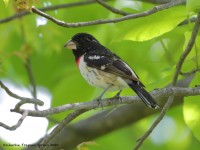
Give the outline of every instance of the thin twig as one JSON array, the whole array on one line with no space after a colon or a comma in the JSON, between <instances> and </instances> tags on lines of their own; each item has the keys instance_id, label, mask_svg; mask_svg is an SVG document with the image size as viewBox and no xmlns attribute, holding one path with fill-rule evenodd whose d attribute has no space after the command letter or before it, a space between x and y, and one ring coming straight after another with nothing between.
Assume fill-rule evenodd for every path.
<instances>
[{"instance_id":1,"label":"thin twig","mask_svg":"<svg viewBox=\"0 0 200 150\"><path fill-rule=\"evenodd\" d=\"M187 24L196 22L197 17L192 17L188 19L186 19L180 23L179 22L178 26L182 26Z\"/></svg>"},{"instance_id":2,"label":"thin twig","mask_svg":"<svg viewBox=\"0 0 200 150\"><path fill-rule=\"evenodd\" d=\"M150 3L161 4L169 3L170 2L174 0L139 0L141 1ZM185 0L184 0L185 2L187 1Z\"/></svg>"},{"instance_id":3,"label":"thin twig","mask_svg":"<svg viewBox=\"0 0 200 150\"><path fill-rule=\"evenodd\" d=\"M89 110L90 109L79 109L81 110L77 110L71 113L65 117L65 118L59 125L55 127L53 131L48 135L47 136L42 142L41 145L45 145L49 143L49 141L51 141L63 128L73 120L85 112ZM41 149L37 149L40 150L44 150L48 147L42 147Z\"/></svg>"},{"instance_id":4,"label":"thin twig","mask_svg":"<svg viewBox=\"0 0 200 150\"><path fill-rule=\"evenodd\" d=\"M180 71L185 59L192 49L193 46L195 42L196 38L197 37L200 25L200 13L199 11L197 18L197 19L194 26L191 37L185 50L182 54L180 58L178 63L177 64L175 72L172 83L172 87L176 86L177 81L178 77L178 75L180 72ZM151 133L163 118L165 115L167 111L173 102L173 101L175 94L172 94L168 99L161 112L157 119L154 122L151 126L141 137L134 148L134 150L140 149L139 148L143 143L145 140Z\"/></svg>"},{"instance_id":5,"label":"thin twig","mask_svg":"<svg viewBox=\"0 0 200 150\"><path fill-rule=\"evenodd\" d=\"M25 104L25 103L29 103L36 104L40 106L43 106L44 104L44 102L38 99L32 98L30 98L22 97L12 92L0 81L0 86L5 90L8 95L21 101Z\"/></svg>"},{"instance_id":6,"label":"thin twig","mask_svg":"<svg viewBox=\"0 0 200 150\"><path fill-rule=\"evenodd\" d=\"M44 11L51 11L59 9L68 8L79 6L87 5L89 4L93 4L97 2L94 0L84 0L86 1L75 2L63 4L52 6L48 6L43 8L39 8L39 10ZM3 23L5 23L21 17L31 14L32 13L25 11L21 11L23 12L20 12L12 16L0 20L0 24Z\"/></svg>"},{"instance_id":7,"label":"thin twig","mask_svg":"<svg viewBox=\"0 0 200 150\"><path fill-rule=\"evenodd\" d=\"M195 48L195 56L196 68L198 69L199 68L198 55L199 51L198 53L197 43L194 44Z\"/></svg>"},{"instance_id":8,"label":"thin twig","mask_svg":"<svg viewBox=\"0 0 200 150\"><path fill-rule=\"evenodd\" d=\"M175 86L177 81L178 77L179 74L184 61L185 60L187 56L190 52L191 51L196 39L196 37L197 37L200 25L200 13L199 11L196 22L195 23L194 28L191 35L190 39L187 46L185 50L182 54L180 58L178 63L177 64L174 76L172 83L172 86Z\"/></svg>"},{"instance_id":9,"label":"thin twig","mask_svg":"<svg viewBox=\"0 0 200 150\"><path fill-rule=\"evenodd\" d=\"M110 6L102 0L96 0L98 3L110 11L116 14L123 15L124 16L132 14L127 12L126 12L122 10L120 10Z\"/></svg>"},{"instance_id":10,"label":"thin twig","mask_svg":"<svg viewBox=\"0 0 200 150\"><path fill-rule=\"evenodd\" d=\"M87 117L86 119L82 119L77 122L72 123L66 126L65 127L65 128L48 143L48 145L56 143L58 144L58 148L57 146L56 149L62 149L73 150L79 144L86 141L90 141L101 136L128 125L128 124L135 123L142 118L144 118L159 112L159 110L155 110L145 107L144 104L128 104L130 105L126 105L120 106L116 108L111 107L109 110L109 108L104 111L101 111L95 115L90 116L92 117ZM191 76L179 81L178 83L181 87L182 86L188 87L188 85L192 80L194 76L193 75ZM172 106L175 106L183 104L183 99L185 98L181 96L177 96L176 98L175 96L175 101ZM155 99L160 103L158 104L162 104L167 101L167 97L161 97L161 99ZM56 148L49 148L49 150L53 150ZM138 114L136 115L131 115L133 114ZM173 93L173 91L170 92ZM141 112L142 109L142 114ZM120 122L119 120L120 117Z\"/></svg>"},{"instance_id":11,"label":"thin twig","mask_svg":"<svg viewBox=\"0 0 200 150\"><path fill-rule=\"evenodd\" d=\"M15 125L11 126L9 126L1 122L0 121L0 126L11 131L15 130L19 127L20 127L25 118L28 116L28 110L25 110L22 115L21 117Z\"/></svg>"},{"instance_id":12,"label":"thin twig","mask_svg":"<svg viewBox=\"0 0 200 150\"><path fill-rule=\"evenodd\" d=\"M48 109L39 111L33 110L29 110L29 116L41 117L45 117L51 115L63 112L69 110L70 110L90 109L90 110L92 109L101 108L101 107L97 101L90 101L88 102L76 103L63 105L61 106ZM152 92L151 92L153 97L157 100L158 99L160 99L171 96L171 95L178 96L183 96L200 95L200 87L188 88L175 87L173 88L167 88L156 90ZM121 99L120 101L116 99L104 99L103 98L102 103L104 107L116 105L130 104L133 103L142 103L139 97L137 96L127 96L125 97L121 97ZM15 109L11 111L13 111L19 113L23 113L24 109L16 110Z\"/></svg>"},{"instance_id":13,"label":"thin twig","mask_svg":"<svg viewBox=\"0 0 200 150\"><path fill-rule=\"evenodd\" d=\"M37 94L35 81L32 69L30 58L28 58L25 65L27 71L31 86L32 86L32 90L31 93L33 98L37 98Z\"/></svg>"},{"instance_id":14,"label":"thin twig","mask_svg":"<svg viewBox=\"0 0 200 150\"><path fill-rule=\"evenodd\" d=\"M84 22L71 23L62 21L55 18L41 11L34 7L32 7L32 12L33 12L50 20L60 26L70 28L75 28L79 27L95 25L104 24L120 22L132 19L134 19L151 15L158 12L172 7L178 5L182 4L184 0L180 0L178 1L173 1L169 3L153 7L153 8L147 11L141 12L143 13L133 14L127 15L119 18L109 19L96 20L92 21Z\"/></svg>"},{"instance_id":15,"label":"thin twig","mask_svg":"<svg viewBox=\"0 0 200 150\"><path fill-rule=\"evenodd\" d=\"M146 139L152 132L155 128L160 122L163 118L165 116L166 112L165 110L168 109L171 104L171 100L172 102L174 98L174 95L171 96L170 95L167 101L159 115L147 131L138 139L136 144L134 148L134 150L138 150L143 143Z\"/></svg>"},{"instance_id":16,"label":"thin twig","mask_svg":"<svg viewBox=\"0 0 200 150\"><path fill-rule=\"evenodd\" d=\"M30 58L27 58L25 65L25 69L26 68L29 79L31 86L32 89L31 92L33 98L37 99L37 93L35 81L32 69L31 62ZM36 111L37 109L38 111L38 107L36 106L39 106L35 104L34 106Z\"/></svg>"}]
</instances>

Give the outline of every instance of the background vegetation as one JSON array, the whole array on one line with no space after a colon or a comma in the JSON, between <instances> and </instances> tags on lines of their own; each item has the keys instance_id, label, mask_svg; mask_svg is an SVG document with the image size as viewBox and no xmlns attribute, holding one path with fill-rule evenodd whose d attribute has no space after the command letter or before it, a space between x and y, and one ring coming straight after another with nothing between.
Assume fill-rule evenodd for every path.
<instances>
[{"instance_id":1,"label":"background vegetation","mask_svg":"<svg viewBox=\"0 0 200 150\"><path fill-rule=\"evenodd\" d=\"M97 1L93 0L78 1L70 0L21 1L17 0L16 2L4 0L0 2L0 78L3 83L10 83L18 88L24 87L30 91L32 97L37 98L37 93L47 91L51 101L51 107L55 107L71 103L91 101L103 90L89 86L82 77L74 61L74 57L71 51L63 48L64 44L75 34L81 32L89 33L93 35L104 45L125 60L136 72L149 91L156 89L161 89L172 83L176 67L181 56L191 39L191 36L200 6L199 0L180 1L179 5L169 5L168 9L164 9L151 14L147 11L158 6L158 10L167 4L172 4L172 1L149 1L117 0L103 1L108 5L127 13L123 14L113 13ZM200 146L200 105L199 96L193 96L189 97L185 97L183 102L178 103L175 107L170 107L164 118L145 142L140 149L145 150L153 150L160 149L164 150L175 149L185 150L190 149L197 150ZM128 123L120 128L113 128L109 134L102 134L94 139L90 139L78 149L103 150L122 150L120 149L129 150L133 148L137 140L151 125L159 114L160 111L149 110L141 102L138 114L130 114L139 116L144 112L149 111L156 114L149 116L143 116L139 117L137 121ZM200 81L199 67L200 59L200 34L198 33L191 51L187 56L180 71L179 80L183 79L183 83L186 87L185 79L190 75L190 81L189 88L199 85ZM48 10L43 10L50 16L69 23L86 22L94 20L118 18L132 14L137 14L147 12L147 15L114 23L99 24L76 27L63 27L63 25L56 24L49 19L44 18L35 12L29 14L26 10L31 10L32 4L37 8L48 8L52 6L63 6ZM64 119L64 117L73 111L65 111L65 112L49 116L48 121L49 122L48 129ZM103 112L100 108L88 112L75 119L71 124ZM27 147L5 146L5 144L10 142L2 139L0 134L0 149L23 149ZM127 89L122 92L122 96L131 96L135 94L131 89ZM117 112L120 104L114 109L115 105L105 108L104 111L111 109ZM112 97L116 92L111 93L107 93L105 97ZM31 125L30 135L37 130ZM7 100L0 97L0 104ZM164 104L167 99L162 99L160 103ZM17 94L15 89L11 91ZM5 113L0 109L0 113ZM35 124L40 124L40 122L35 122ZM0 90L2 95L3 89ZM118 121L121 122L120 116ZM25 95L18 95L26 97Z\"/></svg>"}]
</instances>

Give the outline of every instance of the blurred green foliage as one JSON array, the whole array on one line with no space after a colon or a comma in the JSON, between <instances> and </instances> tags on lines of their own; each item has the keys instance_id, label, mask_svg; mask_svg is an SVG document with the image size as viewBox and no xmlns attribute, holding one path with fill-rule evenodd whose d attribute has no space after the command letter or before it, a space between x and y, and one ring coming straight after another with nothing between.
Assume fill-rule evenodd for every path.
<instances>
[{"instance_id":1,"label":"blurred green foliage","mask_svg":"<svg viewBox=\"0 0 200 150\"><path fill-rule=\"evenodd\" d=\"M193 11L198 12L200 9L200 1L198 0L187 0L186 3L186 7L188 12L195 12Z\"/></svg>"},{"instance_id":2,"label":"blurred green foliage","mask_svg":"<svg viewBox=\"0 0 200 150\"><path fill-rule=\"evenodd\" d=\"M47 20L43 20L45 25L36 25L40 21L41 24L42 17L35 14L31 14L24 17L0 24L0 78L10 80L15 83L23 85L28 88L30 85L25 67L26 59L30 58L34 77L37 86L41 86L49 90L52 96L52 107L69 103L89 101L96 97L102 91L88 85L82 78L76 65L71 51L63 48L65 42L71 38L75 33L86 32L95 36L100 42L122 58L133 68L146 86L148 91L157 88L162 88L171 83L175 68L175 66L188 42L193 28L194 23L190 23L180 26L176 26L183 21L190 17L186 10L186 6L183 5L165 10L149 16L117 23L98 25L76 28L63 28ZM166 124L160 132L167 133L173 131L171 137L158 143L150 137L142 146L141 150L155 150L160 149L164 150L177 149L185 150L188 149L197 150L200 146L200 112L198 100L200 96L186 98L183 106L179 106L170 110L167 115L173 122L176 128L171 128ZM137 123L124 128L94 140L98 144L89 146L90 150L102 150L113 149L117 150L126 149L131 149L137 139L150 125L155 116L143 119ZM115 15L98 4L90 4L90 5L54 10L47 13L61 20L68 22L74 22L89 21L99 19L115 17L119 17L119 15ZM199 34L195 45L192 51L185 61L182 71L187 72L199 68L200 46L200 34ZM133 1L129 1L131 7L127 5L125 0L123 5L118 1L112 1L107 4L135 13L139 13L152 8L153 4L143 2L137 3ZM6 7L4 2L0 0L0 20L16 13L16 9L15 5L11 0ZM47 6L66 3L65 0L55 1L54 0L34 2L37 8ZM187 10L192 11L197 9L195 4L190 0L187 4ZM200 77L198 73L192 82L191 87L200 84ZM52 116L61 121L68 112ZM134 94L131 89L126 89L121 95L130 95ZM88 113L81 118L87 117L97 111L93 111ZM116 93L106 93L108 97ZM67 3L74 2L74 0L68 0ZM161 133L157 138L158 141L159 136L165 136Z\"/></svg>"}]
</instances>

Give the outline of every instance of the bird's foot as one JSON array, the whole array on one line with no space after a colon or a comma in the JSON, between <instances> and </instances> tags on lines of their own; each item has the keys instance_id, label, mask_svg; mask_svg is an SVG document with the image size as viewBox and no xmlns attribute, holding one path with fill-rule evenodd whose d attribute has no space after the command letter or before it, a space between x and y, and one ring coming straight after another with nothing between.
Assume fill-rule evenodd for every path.
<instances>
[{"instance_id":1,"label":"bird's foot","mask_svg":"<svg viewBox=\"0 0 200 150\"><path fill-rule=\"evenodd\" d=\"M98 105L100 105L103 111L104 107L103 109L103 103L101 98L102 98L101 94L100 96L94 99L93 101L97 101L98 103Z\"/></svg>"},{"instance_id":2,"label":"bird's foot","mask_svg":"<svg viewBox=\"0 0 200 150\"><path fill-rule=\"evenodd\" d=\"M115 107L116 109L117 107L117 103L116 105L117 101L120 101L122 104L122 97L121 99L120 95L122 91L121 89L116 95L111 98L114 99L113 104Z\"/></svg>"},{"instance_id":3,"label":"bird's foot","mask_svg":"<svg viewBox=\"0 0 200 150\"><path fill-rule=\"evenodd\" d=\"M119 100L122 104L122 97L121 99L120 95L122 91L121 89L113 98Z\"/></svg>"},{"instance_id":4,"label":"bird's foot","mask_svg":"<svg viewBox=\"0 0 200 150\"><path fill-rule=\"evenodd\" d=\"M101 94L101 95L94 99L94 100L98 102L98 103L102 108L103 111L103 105L102 98L105 93L112 85L110 85L105 89L104 90Z\"/></svg>"}]
</instances>

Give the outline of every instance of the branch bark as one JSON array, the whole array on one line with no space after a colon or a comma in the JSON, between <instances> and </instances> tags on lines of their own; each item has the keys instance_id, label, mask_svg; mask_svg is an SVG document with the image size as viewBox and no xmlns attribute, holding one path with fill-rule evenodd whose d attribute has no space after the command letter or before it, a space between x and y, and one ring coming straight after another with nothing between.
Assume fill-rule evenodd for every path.
<instances>
[{"instance_id":1,"label":"branch bark","mask_svg":"<svg viewBox=\"0 0 200 150\"><path fill-rule=\"evenodd\" d=\"M40 8L38 9L45 12L47 11L51 11L59 9L74 7L86 5L93 4L97 2L94 0L84 0L86 1L75 2L69 3L59 5L44 7L45 8ZM32 13L28 12L29 11L23 11L21 12L20 12L14 15L0 20L0 24L9 22L10 21L23 17Z\"/></svg>"},{"instance_id":2,"label":"branch bark","mask_svg":"<svg viewBox=\"0 0 200 150\"><path fill-rule=\"evenodd\" d=\"M153 3L158 4L163 4L168 3L172 1L175 1L173 0L139 0L141 1ZM185 0L184 0L185 2L187 1Z\"/></svg>"},{"instance_id":3,"label":"branch bark","mask_svg":"<svg viewBox=\"0 0 200 150\"><path fill-rule=\"evenodd\" d=\"M43 106L44 104L44 102L38 99L32 98L30 98L22 97L16 94L9 90L9 88L7 88L0 80L0 84L1 88L3 88L5 90L8 95L19 100L20 100L20 107L22 104L29 103L36 104L40 106ZM16 110L20 108L18 107L17 107Z\"/></svg>"},{"instance_id":4,"label":"branch bark","mask_svg":"<svg viewBox=\"0 0 200 150\"><path fill-rule=\"evenodd\" d=\"M50 150L65 149L69 150L73 149L79 144L83 142L89 141L93 139L101 136L123 127L127 125L132 123L136 123L139 120L148 116L159 112L159 110L151 109L147 107L143 106L145 105L141 103L136 103L132 104L126 105L119 107L110 109L99 113L93 116L86 119L70 125L65 124L64 128L61 129L48 143L48 145L51 144L58 144L58 146L54 147L49 147ZM179 81L177 84L180 88L179 90L174 90L175 88L170 90L166 88L152 92L153 95L160 104L162 105L167 101L169 94L171 95L175 94L174 104L173 102L172 106L174 106L182 104L183 100L183 94L187 93L185 96L200 94L200 87L190 88L186 88L192 80L194 76L194 74L193 74ZM165 90L169 92L160 92L160 93L157 91L165 91ZM185 90L187 89L191 89L189 90ZM157 93L156 95L154 94Z\"/></svg>"},{"instance_id":5,"label":"branch bark","mask_svg":"<svg viewBox=\"0 0 200 150\"><path fill-rule=\"evenodd\" d=\"M153 110L145 107L141 104L129 104L131 105L122 106L115 109L114 111L110 110L105 111L86 119L71 125L65 126L66 127L62 129L62 132L60 132L47 144L58 144L58 147L52 147L48 150L65 149L70 150L74 149L77 145L83 142L89 141L93 139L109 133L113 131L128 125L132 123L136 123L139 120L146 117L159 112L158 110ZM183 97L175 97L175 103L173 103L173 107L177 105L182 104L183 100ZM163 103L167 100L166 96L165 98L162 98ZM109 112L112 111L111 113Z\"/></svg>"},{"instance_id":6,"label":"branch bark","mask_svg":"<svg viewBox=\"0 0 200 150\"><path fill-rule=\"evenodd\" d=\"M81 22L71 23L62 21L55 18L41 11L34 7L32 7L32 12L33 12L41 16L42 16L47 19L50 20L60 26L68 28L75 28L79 27L95 25L102 24L115 23L124 21L132 19L134 19L151 15L158 12L172 7L178 5L182 4L186 1L182 0L177 0L179 1L172 1L166 4L161 4L163 5L156 6L149 10L142 12L143 13L133 14L127 15L119 18L107 19L97 20L85 22Z\"/></svg>"},{"instance_id":7,"label":"branch bark","mask_svg":"<svg viewBox=\"0 0 200 150\"><path fill-rule=\"evenodd\" d=\"M60 131L68 124L73 120L79 116L80 115L89 110L85 109L79 109L81 110L77 110L73 112L68 115L67 116L52 132L44 138L44 139L41 144L43 145L47 145L57 134L59 134ZM44 150L48 149L48 147L42 147L41 149ZM40 147L39 149L37 150L40 150Z\"/></svg>"},{"instance_id":8,"label":"branch bark","mask_svg":"<svg viewBox=\"0 0 200 150\"><path fill-rule=\"evenodd\" d=\"M96 101L91 101L87 102L79 103L68 104L57 107L39 111L40 110L28 110L29 112L29 116L40 117L45 117L51 115L60 113L65 111L72 110L77 110L86 109L90 110L103 107ZM168 97L172 95L177 96L189 96L200 95L200 87L188 88L174 87L176 88L165 88L157 90L155 90L152 92L151 92L153 97L157 100ZM136 103L143 105L143 104L138 96L127 96L125 97L121 97L121 98L120 102L118 99L114 98L103 99L102 102L102 103L104 107L116 105L130 104L135 103L133 104L138 104ZM22 114L25 110L26 109L22 109L16 110L14 109L11 111ZM160 103L163 104L163 102Z\"/></svg>"},{"instance_id":9,"label":"branch bark","mask_svg":"<svg viewBox=\"0 0 200 150\"><path fill-rule=\"evenodd\" d=\"M15 130L19 127L20 127L25 118L28 116L28 110L25 110L22 114L22 115L16 124L12 126L9 126L1 122L0 123L0 127L2 127L11 131Z\"/></svg>"},{"instance_id":10,"label":"branch bark","mask_svg":"<svg viewBox=\"0 0 200 150\"><path fill-rule=\"evenodd\" d=\"M125 16L131 14L131 13L126 12L115 8L108 5L102 0L96 0L98 3L110 11L116 14L123 15Z\"/></svg>"}]
</instances>

